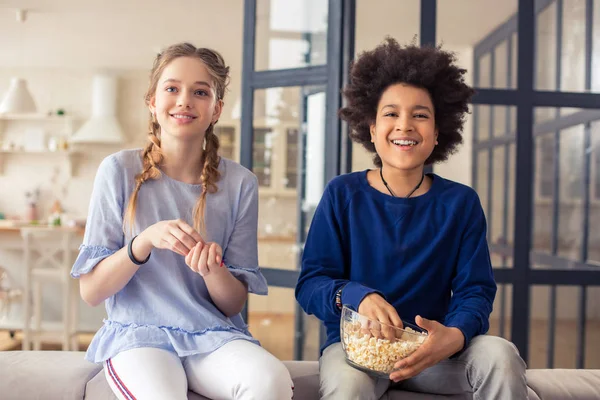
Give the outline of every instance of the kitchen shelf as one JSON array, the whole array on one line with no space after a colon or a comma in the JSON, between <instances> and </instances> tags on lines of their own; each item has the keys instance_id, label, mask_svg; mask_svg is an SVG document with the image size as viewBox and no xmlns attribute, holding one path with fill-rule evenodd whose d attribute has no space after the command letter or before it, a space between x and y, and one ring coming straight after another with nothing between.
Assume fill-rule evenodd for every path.
<instances>
[{"instance_id":1,"label":"kitchen shelf","mask_svg":"<svg viewBox=\"0 0 600 400\"><path fill-rule=\"evenodd\" d=\"M12 156L22 156L45 157L49 156L63 158L67 165L68 171L70 176L76 176L76 161L79 157L81 153L72 150L50 151L42 151L20 150L0 150L0 175L4 174L4 164L6 159Z\"/></svg>"},{"instance_id":2,"label":"kitchen shelf","mask_svg":"<svg viewBox=\"0 0 600 400\"><path fill-rule=\"evenodd\" d=\"M46 148L46 143L51 136L58 141L68 141L74 129L74 118L69 115L52 115L33 113L31 114L0 114L0 141L2 145L0 149L0 175L5 173L5 164L10 157L51 157L63 159L67 166L69 175L73 176L75 172L75 160L79 154L70 149L52 151ZM32 134L34 134L32 142Z\"/></svg>"},{"instance_id":3,"label":"kitchen shelf","mask_svg":"<svg viewBox=\"0 0 600 400\"><path fill-rule=\"evenodd\" d=\"M0 120L15 121L34 121L57 122L59 121L64 122L73 122L73 117L68 115L56 115L34 114L0 114Z\"/></svg>"}]
</instances>

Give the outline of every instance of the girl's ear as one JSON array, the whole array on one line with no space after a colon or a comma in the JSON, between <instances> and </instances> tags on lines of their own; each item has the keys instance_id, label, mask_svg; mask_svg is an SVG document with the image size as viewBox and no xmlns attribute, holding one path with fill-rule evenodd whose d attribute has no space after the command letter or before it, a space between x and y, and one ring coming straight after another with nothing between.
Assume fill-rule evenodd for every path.
<instances>
[{"instance_id":1,"label":"girl's ear","mask_svg":"<svg viewBox=\"0 0 600 400\"><path fill-rule=\"evenodd\" d=\"M370 125L370 130L371 142L374 143L375 137L375 125L373 124Z\"/></svg>"},{"instance_id":2,"label":"girl's ear","mask_svg":"<svg viewBox=\"0 0 600 400\"><path fill-rule=\"evenodd\" d=\"M212 124L215 124L219 119L223 109L224 104L223 100L218 100L215 104L212 119Z\"/></svg>"},{"instance_id":3,"label":"girl's ear","mask_svg":"<svg viewBox=\"0 0 600 400\"><path fill-rule=\"evenodd\" d=\"M149 110L152 115L155 115L156 108L155 101L155 96L153 96L149 101L148 106Z\"/></svg>"},{"instance_id":4,"label":"girl's ear","mask_svg":"<svg viewBox=\"0 0 600 400\"><path fill-rule=\"evenodd\" d=\"M435 145L438 145L438 130L436 127L435 132Z\"/></svg>"}]
</instances>

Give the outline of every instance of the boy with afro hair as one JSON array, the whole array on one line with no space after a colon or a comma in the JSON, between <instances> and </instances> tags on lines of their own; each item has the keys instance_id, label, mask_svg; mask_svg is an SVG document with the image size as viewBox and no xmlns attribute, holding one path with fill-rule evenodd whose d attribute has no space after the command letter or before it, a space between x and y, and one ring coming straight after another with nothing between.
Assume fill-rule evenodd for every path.
<instances>
[{"instance_id":1,"label":"boy with afro hair","mask_svg":"<svg viewBox=\"0 0 600 400\"><path fill-rule=\"evenodd\" d=\"M303 253L301 273L296 288L296 298L304 310L323 321L327 330L327 340L321 350L320 365L321 399L374 400L381 398L390 388L444 395L471 393L474 399L527 399L526 367L515 346L505 339L486 335L496 290L486 237L486 221L478 196L473 189L433 174L424 174L424 166L446 160L462 141L461 133L473 90L464 81L465 70L456 66L454 55L435 47L400 46L394 39L389 38L373 50L362 53L351 66L350 83L343 92L348 105L340 110L340 116L350 124L352 138L373 154L376 168L335 177L327 186L313 218ZM424 344L410 356L397 362L389 378L378 378L347 365L340 341L340 321L342 305L346 305L363 315L387 325L402 327L404 321L415 323L429 332Z\"/></svg>"}]
</instances>

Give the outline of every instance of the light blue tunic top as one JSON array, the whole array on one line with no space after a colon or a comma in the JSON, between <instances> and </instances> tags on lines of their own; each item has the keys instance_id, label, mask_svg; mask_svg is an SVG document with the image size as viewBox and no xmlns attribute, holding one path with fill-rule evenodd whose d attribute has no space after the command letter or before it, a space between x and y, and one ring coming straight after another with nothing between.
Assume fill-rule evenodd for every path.
<instances>
[{"instance_id":1,"label":"light blue tunic top","mask_svg":"<svg viewBox=\"0 0 600 400\"><path fill-rule=\"evenodd\" d=\"M181 357L214 351L229 341L243 339L259 344L250 334L240 315L228 318L212 303L203 278L187 266L183 256L169 250L153 249L149 261L141 267L123 289L105 301L108 317L91 342L85 358L93 362L102 362L125 350L141 347L154 347L174 352ZM145 182L141 187L138 197L135 225L132 233L123 231L123 216L135 183L135 176L142 171L141 149L120 151L103 160L96 175L83 243L70 275L76 278L91 271L100 261L127 245L130 239L154 223L164 220L182 219L193 226L193 209L202 191L201 185L187 184L173 179L164 174L158 179ZM257 234L258 202L258 185L256 177L241 165L222 158L218 167L222 177L217 184L219 191L207 195L205 218L207 236L205 240L218 243L223 248L223 261L232 274L247 285L249 292L267 295L267 283L258 267Z\"/></svg>"}]
</instances>

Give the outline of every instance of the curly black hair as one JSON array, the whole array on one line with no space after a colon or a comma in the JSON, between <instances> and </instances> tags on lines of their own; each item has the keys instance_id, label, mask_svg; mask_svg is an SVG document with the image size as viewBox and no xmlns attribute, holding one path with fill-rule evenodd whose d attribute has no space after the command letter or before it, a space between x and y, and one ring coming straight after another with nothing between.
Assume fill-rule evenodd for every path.
<instances>
[{"instance_id":1,"label":"curly black hair","mask_svg":"<svg viewBox=\"0 0 600 400\"><path fill-rule=\"evenodd\" d=\"M381 167L381 160L376 151L370 135L370 126L376 119L377 107L383 92L392 84L403 83L427 90L431 97L434 108L435 121L438 132L438 144L426 161L427 165L447 160L450 154L454 153L462 142L462 132L469 101L474 93L473 89L464 82L465 70L455 65L456 58L453 53L431 46L419 47L413 44L401 47L394 38L387 37L383 43L370 51L363 52L350 66L350 82L342 91L347 101L347 106L339 109L339 116L349 124L351 130L350 137L356 142L361 144L370 152L375 154L373 160L376 166Z\"/></svg>"}]
</instances>

